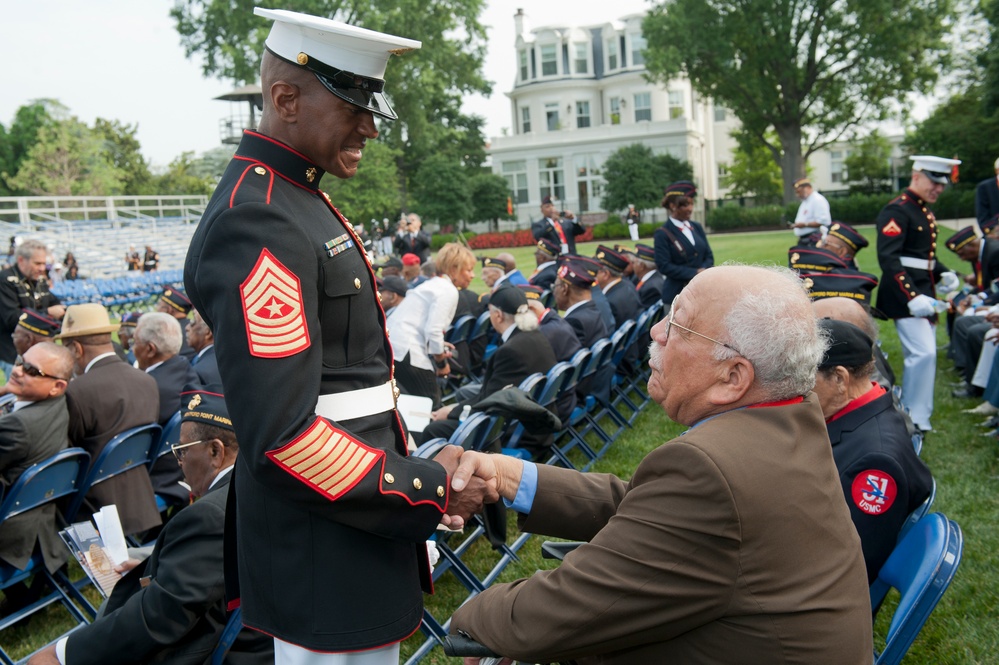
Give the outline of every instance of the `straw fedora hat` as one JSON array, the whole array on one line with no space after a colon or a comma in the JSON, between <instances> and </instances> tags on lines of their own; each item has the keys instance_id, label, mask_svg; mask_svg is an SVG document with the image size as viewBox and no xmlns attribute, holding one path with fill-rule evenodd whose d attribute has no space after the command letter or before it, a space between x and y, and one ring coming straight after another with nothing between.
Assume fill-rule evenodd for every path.
<instances>
[{"instance_id":1,"label":"straw fedora hat","mask_svg":"<svg viewBox=\"0 0 999 665\"><path fill-rule=\"evenodd\" d=\"M111 323L107 309L99 303L89 303L85 304L71 305L66 311L62 324L62 328L59 338L63 339L88 335L117 332L120 327L120 323Z\"/></svg>"}]
</instances>

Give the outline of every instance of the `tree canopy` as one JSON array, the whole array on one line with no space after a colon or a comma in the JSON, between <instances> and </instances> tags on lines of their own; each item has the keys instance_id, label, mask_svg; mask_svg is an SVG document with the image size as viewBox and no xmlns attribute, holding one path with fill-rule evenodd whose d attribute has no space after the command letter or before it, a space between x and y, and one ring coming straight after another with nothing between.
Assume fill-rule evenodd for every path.
<instances>
[{"instance_id":1,"label":"tree canopy","mask_svg":"<svg viewBox=\"0 0 999 665\"><path fill-rule=\"evenodd\" d=\"M984 101L983 86L973 85L965 92L956 94L936 107L932 113L906 136L904 146L914 154L934 154L948 157L956 155L961 159L960 172L961 182L973 184L994 175L994 163L999 154L999 114L994 114Z\"/></svg>"},{"instance_id":2,"label":"tree canopy","mask_svg":"<svg viewBox=\"0 0 999 665\"><path fill-rule=\"evenodd\" d=\"M508 219L512 217L507 210L508 199L511 195L508 183L504 177L490 172L482 172L476 174L469 179L469 185L471 197L471 219L466 221L477 221L490 220L490 229L497 230L499 226L496 222L500 219Z\"/></svg>"},{"instance_id":3,"label":"tree canopy","mask_svg":"<svg viewBox=\"0 0 999 665\"><path fill-rule=\"evenodd\" d=\"M442 224L456 224L461 221L467 221L472 213L471 197L468 181L468 171L457 162L443 155L434 155L427 158L422 168L418 171L413 180L414 209L426 220L434 220Z\"/></svg>"},{"instance_id":4,"label":"tree canopy","mask_svg":"<svg viewBox=\"0 0 999 665\"><path fill-rule=\"evenodd\" d=\"M782 195L781 171L768 148L746 132L737 130L732 134L738 144L733 153L732 163L728 166L728 173L723 179L723 184L732 188L727 196L734 197L755 196L760 204L780 202Z\"/></svg>"},{"instance_id":5,"label":"tree canopy","mask_svg":"<svg viewBox=\"0 0 999 665\"><path fill-rule=\"evenodd\" d=\"M608 157L603 166L603 176L605 181L603 207L607 210L623 210L630 204L634 204L639 211L660 207L665 187L678 180L691 180L693 176L692 168L689 163L667 153L655 155L650 147L640 144L633 144L620 148Z\"/></svg>"},{"instance_id":6,"label":"tree canopy","mask_svg":"<svg viewBox=\"0 0 999 665\"><path fill-rule=\"evenodd\" d=\"M891 172L891 145L887 138L882 135L877 131L873 131L858 142L854 146L844 160L844 165L846 169L846 182L850 184L850 190L870 194L893 191L895 189Z\"/></svg>"},{"instance_id":7,"label":"tree canopy","mask_svg":"<svg viewBox=\"0 0 999 665\"><path fill-rule=\"evenodd\" d=\"M812 152L842 137L855 126L888 118L908 93L918 90L927 91L937 78L938 66L947 57L946 38L955 0L773 0L667 0L653 9L643 22L643 33L647 41L646 65L650 74L662 83L684 73L699 94L710 97L736 114L747 132L768 149L781 167L785 202L794 200L793 181L805 174L806 159ZM778 140L766 138L771 127Z\"/></svg>"},{"instance_id":8,"label":"tree canopy","mask_svg":"<svg viewBox=\"0 0 999 665\"><path fill-rule=\"evenodd\" d=\"M396 162L398 151L381 142L373 141L366 145L356 175L352 178L344 180L328 174L323 179L321 186L330 196L333 203L345 216L356 222L367 222L372 219L396 218L401 210Z\"/></svg>"},{"instance_id":9,"label":"tree canopy","mask_svg":"<svg viewBox=\"0 0 999 665\"><path fill-rule=\"evenodd\" d=\"M281 8L339 20L373 30L422 40L423 48L392 59L386 72L386 92L400 120L381 123L382 139L398 152L398 167L403 180L412 177L432 155L450 154L471 167L478 167L485 158L482 119L461 114L462 97L471 93L490 94L492 85L482 77L486 32L479 19L486 0L288 0ZM187 55L198 53L204 57L203 73L240 83L257 82L262 49L271 23L252 14L252 3L223 0L177 0L171 12Z\"/></svg>"}]
</instances>

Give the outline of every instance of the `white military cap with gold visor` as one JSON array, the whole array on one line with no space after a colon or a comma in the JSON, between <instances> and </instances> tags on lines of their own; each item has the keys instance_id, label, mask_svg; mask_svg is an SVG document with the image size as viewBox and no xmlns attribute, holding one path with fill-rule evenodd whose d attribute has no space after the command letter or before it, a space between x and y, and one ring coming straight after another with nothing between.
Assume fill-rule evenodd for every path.
<instances>
[{"instance_id":1,"label":"white military cap with gold visor","mask_svg":"<svg viewBox=\"0 0 999 665\"><path fill-rule=\"evenodd\" d=\"M398 118L384 96L384 75L389 57L421 48L421 42L373 31L332 20L285 10L258 8L253 9L255 14L275 21L265 43L270 52L281 59L310 70L331 93L348 102L387 119Z\"/></svg>"}]
</instances>

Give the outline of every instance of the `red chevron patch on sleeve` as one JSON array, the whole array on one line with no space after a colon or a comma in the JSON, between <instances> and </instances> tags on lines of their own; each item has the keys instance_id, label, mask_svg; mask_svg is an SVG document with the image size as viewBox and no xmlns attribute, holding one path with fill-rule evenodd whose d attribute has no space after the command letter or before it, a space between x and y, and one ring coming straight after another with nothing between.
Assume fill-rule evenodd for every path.
<instances>
[{"instance_id":1,"label":"red chevron patch on sleeve","mask_svg":"<svg viewBox=\"0 0 999 665\"><path fill-rule=\"evenodd\" d=\"M300 279L264 248L251 272L240 287L241 299L247 332L248 346L251 355L264 358L281 358L290 356L305 350L311 345L304 313L304 307Z\"/></svg>"},{"instance_id":2,"label":"red chevron patch on sleeve","mask_svg":"<svg viewBox=\"0 0 999 665\"><path fill-rule=\"evenodd\" d=\"M899 235L903 232L900 227L894 219L891 219L888 224L883 227L882 232L885 236L894 237Z\"/></svg>"}]
</instances>

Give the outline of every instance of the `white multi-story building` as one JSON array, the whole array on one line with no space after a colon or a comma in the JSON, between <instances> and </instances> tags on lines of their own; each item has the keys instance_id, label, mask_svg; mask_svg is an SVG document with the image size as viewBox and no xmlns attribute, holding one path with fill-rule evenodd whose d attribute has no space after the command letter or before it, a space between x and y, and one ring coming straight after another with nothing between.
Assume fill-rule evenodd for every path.
<instances>
[{"instance_id":1,"label":"white multi-story building","mask_svg":"<svg viewBox=\"0 0 999 665\"><path fill-rule=\"evenodd\" d=\"M538 217L540 202L546 194L560 200L562 207L580 212L591 221L601 221L607 213L602 206L602 164L612 153L624 146L640 142L659 154L668 153L691 163L701 200L724 198L727 189L722 182L736 145L729 134L740 125L735 115L695 92L686 78L675 78L666 85L648 82L642 52L646 45L640 29L644 14L633 14L605 23L587 26L555 25L528 30L522 9L514 17L516 28L515 59L517 67L514 87L508 94L513 134L492 138L489 152L493 172L504 176L510 184L517 222L524 223ZM818 151L810 158L810 174L818 190L843 189L844 159L849 147L838 143L828 151Z\"/></svg>"},{"instance_id":2,"label":"white multi-story building","mask_svg":"<svg viewBox=\"0 0 999 665\"><path fill-rule=\"evenodd\" d=\"M686 79L679 78L664 86L647 81L642 51L646 46L640 27L644 14L628 15L617 21L588 26L549 26L527 31L523 11L518 11L516 19L516 83L509 96L513 135L492 138L490 152L493 171L508 178L518 220L523 223L538 215L540 203L545 194L561 200L563 208L602 216L602 164L617 149L637 142L649 146L655 153L667 153L690 162L703 197L718 198L720 193L716 153L728 154L732 143L728 136L736 120L713 108L711 102L695 93Z\"/></svg>"}]
</instances>

